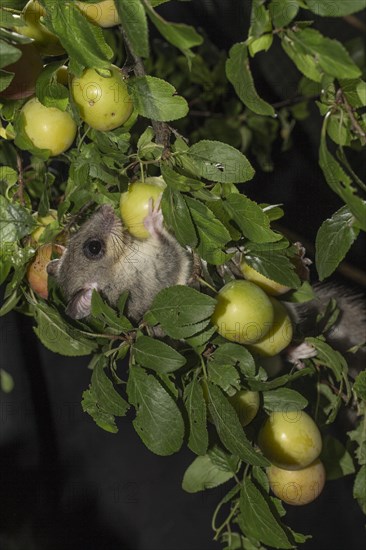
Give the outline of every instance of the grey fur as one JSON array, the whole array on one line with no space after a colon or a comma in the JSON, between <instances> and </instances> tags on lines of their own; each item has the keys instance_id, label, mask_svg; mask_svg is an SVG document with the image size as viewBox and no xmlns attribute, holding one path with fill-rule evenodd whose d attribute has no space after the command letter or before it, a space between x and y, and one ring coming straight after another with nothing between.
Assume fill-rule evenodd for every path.
<instances>
[{"instance_id":1,"label":"grey fur","mask_svg":"<svg viewBox=\"0 0 366 550\"><path fill-rule=\"evenodd\" d=\"M190 277L192 269L190 256L179 244L173 236L164 229L161 219L155 212L155 217L149 225L150 237L145 240L139 240L128 233L122 226L121 220L115 216L112 206L102 205L69 241L67 249L60 259L49 263L47 269L49 274L54 276L68 302L67 313L74 318L81 318L90 314L90 300L93 288L97 289L111 305L115 306L121 293L127 290L129 294L126 313L133 321L138 321L149 308L156 294L164 288L179 284L186 285ZM83 252L85 242L91 239L103 240L105 244L105 255L99 259L88 259Z\"/></svg>"},{"instance_id":2,"label":"grey fur","mask_svg":"<svg viewBox=\"0 0 366 550\"><path fill-rule=\"evenodd\" d=\"M336 349L347 356L350 365L357 370L365 368L366 356L366 349L361 349L355 354L346 354L354 346L360 346L366 342L366 303L363 296L341 285L317 283L314 287L316 299L300 304L286 304L299 335L308 336L313 334L316 318L318 314L324 312L331 298L335 300L340 311L339 316L335 324L327 334L327 341Z\"/></svg>"}]
</instances>

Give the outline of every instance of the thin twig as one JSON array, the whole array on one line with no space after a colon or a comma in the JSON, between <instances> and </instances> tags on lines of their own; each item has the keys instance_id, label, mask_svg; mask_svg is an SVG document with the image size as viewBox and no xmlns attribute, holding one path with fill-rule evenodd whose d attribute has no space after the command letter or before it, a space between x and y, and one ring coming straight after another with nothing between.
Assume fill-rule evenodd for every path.
<instances>
[{"instance_id":1,"label":"thin twig","mask_svg":"<svg viewBox=\"0 0 366 550\"><path fill-rule=\"evenodd\" d=\"M278 109L291 106L307 101L319 99L319 94L315 94L308 96L304 95L298 96L273 103L272 106L273 108Z\"/></svg>"},{"instance_id":2,"label":"thin twig","mask_svg":"<svg viewBox=\"0 0 366 550\"><path fill-rule=\"evenodd\" d=\"M365 23L353 15L348 15L343 17L343 19L350 25L364 33L366 33L366 27Z\"/></svg>"},{"instance_id":3,"label":"thin twig","mask_svg":"<svg viewBox=\"0 0 366 550\"><path fill-rule=\"evenodd\" d=\"M345 95L341 87L337 92L337 96L339 96L343 105L348 113L354 133L359 136L363 146L366 142L366 134L365 132L356 119L354 112Z\"/></svg>"}]
</instances>

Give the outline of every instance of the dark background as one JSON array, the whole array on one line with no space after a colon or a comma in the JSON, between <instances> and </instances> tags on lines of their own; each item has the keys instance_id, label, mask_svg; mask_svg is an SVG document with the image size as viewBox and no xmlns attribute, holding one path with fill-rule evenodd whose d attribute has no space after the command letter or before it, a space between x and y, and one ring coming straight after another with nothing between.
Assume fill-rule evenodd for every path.
<instances>
[{"instance_id":1,"label":"dark background","mask_svg":"<svg viewBox=\"0 0 366 550\"><path fill-rule=\"evenodd\" d=\"M81 392L89 385L88 358L72 359L51 354L38 341L32 330L32 320L12 313L1 319L1 366L13 375L16 387L10 395L0 394L0 550L170 550L213 550L221 546L212 542L211 515L218 501L226 491L226 487L195 495L186 494L180 487L183 473L194 457L187 449L171 457L157 457L144 447L127 418L119 420L119 434L113 435L99 429L80 407ZM313 119L295 128L293 149L275 156L275 174L257 172L256 179L245 186L249 196L259 201L284 202L286 214L284 225L307 240L313 241L319 224L342 204L328 189L317 165L318 122ZM293 528L313 535L313 539L302 546L303 550L360 550L366 548L365 519L352 497L352 476L342 480L328 482L323 493L313 504L300 508L288 507L287 522ZM163 8L167 18L187 21L203 27L211 39L221 48L229 48L233 43L245 39L248 26L250 2L222 0L197 0L192 3L176 2ZM275 102L292 95L298 80L298 72L281 55L281 63L277 61L280 52L274 49L270 56L258 56L255 66L256 83L267 100ZM326 34L344 40L352 38L358 32L344 21L322 19L318 24ZM352 266L363 269L364 240L351 249L348 260ZM352 160L363 174L361 160L356 157Z\"/></svg>"}]
</instances>

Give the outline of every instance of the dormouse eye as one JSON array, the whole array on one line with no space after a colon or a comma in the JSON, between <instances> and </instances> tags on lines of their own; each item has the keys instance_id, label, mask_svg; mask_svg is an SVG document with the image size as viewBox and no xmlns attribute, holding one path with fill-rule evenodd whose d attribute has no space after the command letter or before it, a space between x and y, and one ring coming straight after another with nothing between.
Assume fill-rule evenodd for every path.
<instances>
[{"instance_id":1,"label":"dormouse eye","mask_svg":"<svg viewBox=\"0 0 366 550\"><path fill-rule=\"evenodd\" d=\"M93 260L97 260L103 257L105 253L105 246L104 241L95 238L91 238L86 241L83 246L83 250L84 254L88 259Z\"/></svg>"}]
</instances>

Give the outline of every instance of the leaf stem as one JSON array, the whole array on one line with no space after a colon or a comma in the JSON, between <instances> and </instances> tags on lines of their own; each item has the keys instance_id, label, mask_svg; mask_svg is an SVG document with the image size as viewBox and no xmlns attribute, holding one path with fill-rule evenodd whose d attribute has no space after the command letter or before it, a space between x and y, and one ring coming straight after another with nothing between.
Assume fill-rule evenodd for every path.
<instances>
[{"instance_id":1,"label":"leaf stem","mask_svg":"<svg viewBox=\"0 0 366 550\"><path fill-rule=\"evenodd\" d=\"M208 377L206 366L204 360L202 356L200 356L202 369L204 374L205 379L206 379L207 381Z\"/></svg>"},{"instance_id":2,"label":"leaf stem","mask_svg":"<svg viewBox=\"0 0 366 550\"><path fill-rule=\"evenodd\" d=\"M217 528L215 528L216 518L221 507L222 503L220 503L220 507L217 507L214 513L213 520L213 528L215 532L214 540L217 541L222 531L225 527L229 525L231 520L235 514L239 506L239 500L237 500L230 513L224 522Z\"/></svg>"},{"instance_id":3,"label":"leaf stem","mask_svg":"<svg viewBox=\"0 0 366 550\"><path fill-rule=\"evenodd\" d=\"M217 290L215 288L202 278L200 277L198 277L197 280L203 285L208 287L209 288L216 294Z\"/></svg>"}]
</instances>

